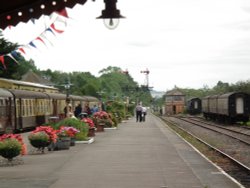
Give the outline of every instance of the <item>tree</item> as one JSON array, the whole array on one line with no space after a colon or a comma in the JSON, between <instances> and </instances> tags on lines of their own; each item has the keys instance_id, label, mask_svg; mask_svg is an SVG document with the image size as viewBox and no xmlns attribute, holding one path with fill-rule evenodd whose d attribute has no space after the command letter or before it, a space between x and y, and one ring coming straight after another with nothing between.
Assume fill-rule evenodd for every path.
<instances>
[{"instance_id":1,"label":"tree","mask_svg":"<svg viewBox=\"0 0 250 188\"><path fill-rule=\"evenodd\" d=\"M27 61L19 54L16 55L18 55L18 59L17 60L19 64L16 63L13 59L6 55L7 54L9 54L14 51L19 46L16 44L12 44L14 43L9 42L5 39L4 38L0 38L0 56L3 56L4 58L4 64L2 61L0 72L0 77L12 79L17 79L17 80L21 79L22 75L26 73L29 70L36 70L36 68L33 60ZM1 32L0 35L1 36L2 36Z\"/></svg>"}]
</instances>

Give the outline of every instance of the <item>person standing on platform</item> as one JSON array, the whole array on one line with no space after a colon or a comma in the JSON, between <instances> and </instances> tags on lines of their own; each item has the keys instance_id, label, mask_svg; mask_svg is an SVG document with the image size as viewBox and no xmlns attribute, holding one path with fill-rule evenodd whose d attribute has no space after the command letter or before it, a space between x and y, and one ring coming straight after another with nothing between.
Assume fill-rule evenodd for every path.
<instances>
[{"instance_id":1,"label":"person standing on platform","mask_svg":"<svg viewBox=\"0 0 250 188\"><path fill-rule=\"evenodd\" d=\"M142 107L142 121L145 122L146 121L147 109L146 107Z\"/></svg>"},{"instance_id":2,"label":"person standing on platform","mask_svg":"<svg viewBox=\"0 0 250 188\"><path fill-rule=\"evenodd\" d=\"M82 112L82 107L80 103L76 106L74 113L75 117L78 117Z\"/></svg>"},{"instance_id":3,"label":"person standing on platform","mask_svg":"<svg viewBox=\"0 0 250 188\"><path fill-rule=\"evenodd\" d=\"M139 122L137 121L141 122L142 120L142 106L139 102L136 107L136 122Z\"/></svg>"}]
</instances>

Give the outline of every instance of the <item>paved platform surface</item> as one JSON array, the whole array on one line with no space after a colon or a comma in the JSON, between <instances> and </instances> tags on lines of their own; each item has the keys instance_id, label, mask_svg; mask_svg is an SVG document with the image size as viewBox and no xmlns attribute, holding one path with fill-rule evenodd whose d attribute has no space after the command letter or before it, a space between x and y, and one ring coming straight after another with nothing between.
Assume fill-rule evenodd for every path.
<instances>
[{"instance_id":1,"label":"paved platform surface","mask_svg":"<svg viewBox=\"0 0 250 188\"><path fill-rule=\"evenodd\" d=\"M117 130L107 130L101 133L97 133L94 144L78 144L68 150L49 152L42 154L35 153L21 157L24 164L10 167L0 167L0 187L3 188L98 188L235 188L241 186L235 182L220 171L199 154L190 146L169 129L165 127L163 122L158 118L152 115L148 115L146 122L135 122L135 117L124 123L120 124ZM22 134L26 137L28 134Z\"/></svg>"}]
</instances>

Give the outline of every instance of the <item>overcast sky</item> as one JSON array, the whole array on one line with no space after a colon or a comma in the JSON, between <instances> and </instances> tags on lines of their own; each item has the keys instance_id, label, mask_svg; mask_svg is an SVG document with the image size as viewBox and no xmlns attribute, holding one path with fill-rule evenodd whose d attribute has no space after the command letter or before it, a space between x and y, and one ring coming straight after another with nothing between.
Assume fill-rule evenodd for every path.
<instances>
[{"instance_id":1,"label":"overcast sky","mask_svg":"<svg viewBox=\"0 0 250 188\"><path fill-rule=\"evenodd\" d=\"M37 43L37 49L27 49L27 58L32 58L38 68L43 70L48 69L70 72L75 71L90 72L96 76L100 70L109 66L116 66L129 71L130 75L140 84L145 84L145 75L139 72L149 69L149 85L158 91L165 91L171 89L175 86L186 88L201 88L205 85L212 87L219 81L234 83L241 80L245 81L250 79L250 0L118 0L117 6L121 13L127 19L121 19L118 27L114 30L109 30L104 26L102 21L94 19L101 15L101 11L104 7L104 2L100 0L93 2L89 0L85 5L78 5L71 9L67 9L70 19L67 19L67 26L58 23L58 27L65 32L47 37L51 41L46 45ZM10 41L25 45L32 41L49 27L49 18L43 17L34 23L31 22L7 29L3 33Z\"/></svg>"}]
</instances>

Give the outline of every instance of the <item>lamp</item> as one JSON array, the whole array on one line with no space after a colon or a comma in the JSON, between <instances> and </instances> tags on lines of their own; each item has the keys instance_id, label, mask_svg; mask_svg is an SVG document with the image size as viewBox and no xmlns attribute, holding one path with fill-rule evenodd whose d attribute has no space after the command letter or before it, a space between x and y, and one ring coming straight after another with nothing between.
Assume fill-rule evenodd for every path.
<instances>
[{"instance_id":1,"label":"lamp","mask_svg":"<svg viewBox=\"0 0 250 188\"><path fill-rule=\"evenodd\" d=\"M105 5L105 9L103 10L102 11L102 15L96 18L99 19L103 19L104 23L105 26L109 29L114 29L118 26L120 17L121 18L126 18L120 14L120 9L119 11L116 7L116 4L117 0L104 0Z\"/></svg>"}]
</instances>

